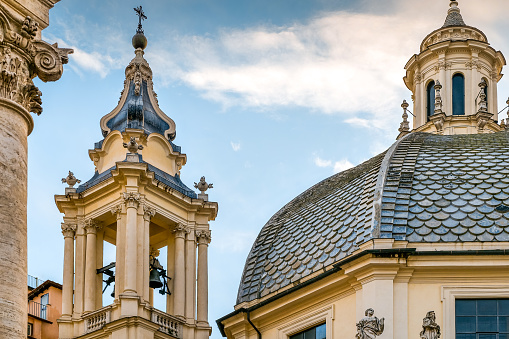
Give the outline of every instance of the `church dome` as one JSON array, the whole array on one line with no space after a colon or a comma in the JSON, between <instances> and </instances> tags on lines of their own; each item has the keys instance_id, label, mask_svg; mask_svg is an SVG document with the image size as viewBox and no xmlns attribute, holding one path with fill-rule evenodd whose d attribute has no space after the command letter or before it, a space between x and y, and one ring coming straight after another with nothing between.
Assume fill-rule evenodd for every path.
<instances>
[{"instance_id":1,"label":"church dome","mask_svg":"<svg viewBox=\"0 0 509 339\"><path fill-rule=\"evenodd\" d=\"M330 177L308 189L286 205L271 218L262 229L255 242L247 259L238 292L237 304L258 299L294 284L351 254L363 243L371 239L382 238L406 241L411 243L468 242L490 242L509 241L509 135L507 131L485 134L441 135L418 132L411 133L400 139L385 152L353 168Z\"/></svg>"}]
</instances>

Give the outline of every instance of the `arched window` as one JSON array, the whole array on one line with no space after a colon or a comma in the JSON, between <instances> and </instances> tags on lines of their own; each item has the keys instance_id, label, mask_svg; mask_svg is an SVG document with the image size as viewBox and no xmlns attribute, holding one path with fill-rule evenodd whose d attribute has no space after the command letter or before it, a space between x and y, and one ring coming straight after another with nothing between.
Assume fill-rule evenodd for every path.
<instances>
[{"instance_id":1,"label":"arched window","mask_svg":"<svg viewBox=\"0 0 509 339\"><path fill-rule=\"evenodd\" d=\"M463 74L458 73L453 76L452 81L452 95L453 111L453 115L465 115L465 80Z\"/></svg>"},{"instance_id":2,"label":"arched window","mask_svg":"<svg viewBox=\"0 0 509 339\"><path fill-rule=\"evenodd\" d=\"M434 88L436 82L432 81L428 84L427 89L427 116L428 120L434 114L435 104L435 92Z\"/></svg>"}]
</instances>

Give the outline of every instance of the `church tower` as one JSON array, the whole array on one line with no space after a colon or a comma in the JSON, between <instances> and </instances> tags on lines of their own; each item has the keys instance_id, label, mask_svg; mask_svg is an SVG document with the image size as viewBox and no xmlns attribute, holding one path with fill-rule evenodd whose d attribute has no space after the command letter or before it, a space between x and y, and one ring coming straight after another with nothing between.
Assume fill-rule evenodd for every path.
<instances>
[{"instance_id":1,"label":"church tower","mask_svg":"<svg viewBox=\"0 0 509 339\"><path fill-rule=\"evenodd\" d=\"M406 73L404 80L406 87L412 91L413 107L413 131L418 131L449 135L460 134L491 133L503 130L505 126L498 125L497 84L502 77L502 68L506 63L503 54L491 47L485 34L480 30L465 24L458 6L458 1L452 0L444 25L426 36L420 46L420 52L410 58L405 67ZM404 102L402 106L405 110L399 138L410 132L406 119L408 103Z\"/></svg>"},{"instance_id":2,"label":"church tower","mask_svg":"<svg viewBox=\"0 0 509 339\"><path fill-rule=\"evenodd\" d=\"M207 189L213 187L203 178L196 186L202 193L198 195L180 180L180 170L186 163L186 156L174 142L176 135L176 125L159 107L153 88L151 67L144 58L144 50L147 44L140 21L146 18L140 7L135 9L140 17L137 33L132 40L136 55L126 68L124 88L117 107L101 119L100 124L104 138L89 151L90 158L94 163L96 170L92 178L75 189L74 184L80 183L71 172L62 180L68 184L64 195L55 195L56 204L63 215L62 231L65 240L64 257L62 316L59 320L60 339L81 338L165 338L206 339L211 331L208 321L208 304L207 249L210 239L209 221L214 220L218 210L217 203L208 201ZM115 246L116 260L112 264L103 262L104 241ZM114 286L113 304L103 305L103 281ZM166 310L158 310L153 305L154 288L166 296ZM158 256L162 247L167 249L166 267L160 264Z\"/></svg>"}]
</instances>

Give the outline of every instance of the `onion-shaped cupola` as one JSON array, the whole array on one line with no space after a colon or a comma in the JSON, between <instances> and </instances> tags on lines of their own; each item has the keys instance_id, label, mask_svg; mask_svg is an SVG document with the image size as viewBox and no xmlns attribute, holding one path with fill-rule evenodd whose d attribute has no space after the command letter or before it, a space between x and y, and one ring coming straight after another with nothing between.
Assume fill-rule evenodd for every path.
<instances>
[{"instance_id":1,"label":"onion-shaped cupola","mask_svg":"<svg viewBox=\"0 0 509 339\"><path fill-rule=\"evenodd\" d=\"M491 47L485 34L480 30L465 23L458 6L458 1L452 0L443 26L428 34L421 43L419 54L412 56L405 66L406 74L404 81L407 87L412 91L413 109L413 131L419 131L450 135L455 134L469 134L497 132L504 128L498 124L497 83L502 77L502 69L506 62L502 53ZM409 133L410 129L402 125L399 137ZM404 116L407 111L404 106Z\"/></svg>"}]
</instances>

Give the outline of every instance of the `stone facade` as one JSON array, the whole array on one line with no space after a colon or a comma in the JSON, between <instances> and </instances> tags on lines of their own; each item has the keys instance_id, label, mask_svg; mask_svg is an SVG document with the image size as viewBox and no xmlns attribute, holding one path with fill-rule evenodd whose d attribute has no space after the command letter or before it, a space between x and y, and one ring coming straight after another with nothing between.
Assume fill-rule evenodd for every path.
<instances>
[{"instance_id":1,"label":"stone facade","mask_svg":"<svg viewBox=\"0 0 509 339\"><path fill-rule=\"evenodd\" d=\"M19 1L3 1L0 5L0 141L2 145L0 152L0 162L2 166L0 173L0 197L9 197L9 201L3 201L0 205L0 287L0 338L26 338L27 300L26 292L27 262L27 137L31 132L34 123L30 113L42 114L41 93L31 80L37 76L44 81L57 81L63 73L63 65L68 61L68 55L72 50L58 48L57 44L51 45L41 40L41 30L48 26L49 9L58 1L17 0Z\"/></svg>"}]
</instances>

